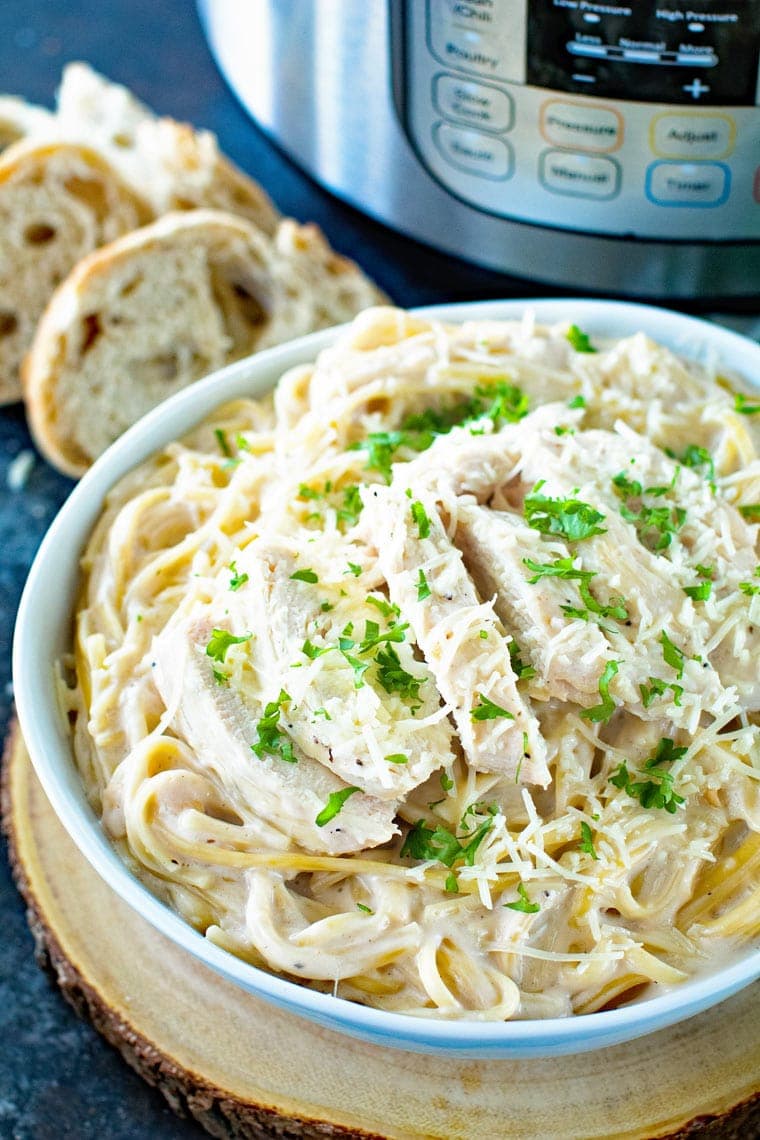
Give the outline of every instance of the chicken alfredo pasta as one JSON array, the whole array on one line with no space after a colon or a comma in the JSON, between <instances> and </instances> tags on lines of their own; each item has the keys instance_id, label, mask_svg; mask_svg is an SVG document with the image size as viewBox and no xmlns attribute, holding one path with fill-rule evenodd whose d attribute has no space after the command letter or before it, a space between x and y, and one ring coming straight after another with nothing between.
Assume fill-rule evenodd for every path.
<instances>
[{"instance_id":1,"label":"chicken alfredo pasta","mask_svg":"<svg viewBox=\"0 0 760 1140\"><path fill-rule=\"evenodd\" d=\"M135 873L209 939L253 964L360 1003L425 1016L503 1019L590 1013L672 985L756 940L760 931L760 555L759 403L639 334L604 346L574 326L539 328L532 319L447 327L386 308L365 312L315 364L288 372L271 399L230 403L182 442L172 444L117 485L86 551L72 667L64 688L80 771L106 829Z\"/></svg>"}]
</instances>

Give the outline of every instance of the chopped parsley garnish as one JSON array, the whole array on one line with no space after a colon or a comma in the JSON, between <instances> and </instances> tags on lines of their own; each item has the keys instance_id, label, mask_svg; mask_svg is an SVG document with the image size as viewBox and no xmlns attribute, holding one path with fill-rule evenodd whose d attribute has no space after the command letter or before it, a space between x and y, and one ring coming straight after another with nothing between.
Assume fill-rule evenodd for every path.
<instances>
[{"instance_id":1,"label":"chopped parsley garnish","mask_svg":"<svg viewBox=\"0 0 760 1140\"><path fill-rule=\"evenodd\" d=\"M223 456L227 458L233 458L233 452L228 441L226 433L223 429L217 427L214 431L214 435L217 441L220 450Z\"/></svg>"},{"instance_id":2,"label":"chopped parsley garnish","mask_svg":"<svg viewBox=\"0 0 760 1140\"><path fill-rule=\"evenodd\" d=\"M388 644L378 649L375 659L377 670L377 680L387 693L398 693L400 697L416 702L419 698L419 691L424 679L415 676L407 671L402 667L397 653L392 645Z\"/></svg>"},{"instance_id":3,"label":"chopped parsley garnish","mask_svg":"<svg viewBox=\"0 0 760 1140\"><path fill-rule=\"evenodd\" d=\"M504 904L505 907L521 913L532 914L536 913L540 911L540 905L531 901L528 895L527 890L524 884L521 881L517 886L518 900L513 902Z\"/></svg>"},{"instance_id":4,"label":"chopped parsley garnish","mask_svg":"<svg viewBox=\"0 0 760 1140\"><path fill-rule=\"evenodd\" d=\"M427 538L430 533L430 521L424 506L420 501L416 500L411 503L411 511L412 517L418 528L418 534L421 539Z\"/></svg>"},{"instance_id":5,"label":"chopped parsley garnish","mask_svg":"<svg viewBox=\"0 0 760 1140\"><path fill-rule=\"evenodd\" d=\"M314 710L314 717L320 717L327 721L331 721L332 719L330 715L324 707L320 707Z\"/></svg>"},{"instance_id":6,"label":"chopped parsley garnish","mask_svg":"<svg viewBox=\"0 0 760 1140\"><path fill-rule=\"evenodd\" d=\"M734 410L739 413L745 415L752 415L760 413L760 404L751 403L745 395L741 393L735 393L735 399Z\"/></svg>"},{"instance_id":7,"label":"chopped parsley garnish","mask_svg":"<svg viewBox=\"0 0 760 1140\"><path fill-rule=\"evenodd\" d=\"M386 762L399 765L403 765L408 763L408 756L405 754L398 753L396 754L392 754L385 756Z\"/></svg>"},{"instance_id":8,"label":"chopped parsley garnish","mask_svg":"<svg viewBox=\"0 0 760 1140\"><path fill-rule=\"evenodd\" d=\"M577 394L569 400L567 405L569 409L581 409L586 407L586 400L584 396L580 394Z\"/></svg>"},{"instance_id":9,"label":"chopped parsley garnish","mask_svg":"<svg viewBox=\"0 0 760 1140\"><path fill-rule=\"evenodd\" d=\"M493 379L476 386L473 396L459 401L447 408L429 408L421 412L408 415L402 422L400 430L372 432L364 440L352 445L351 450L364 450L367 454L366 468L378 472L389 484L391 480L391 467L396 451L402 447L419 452L428 449L438 436L445 435L453 428L486 418L491 419L495 427L521 420L529 411L528 399L521 389L502 379Z\"/></svg>"},{"instance_id":10,"label":"chopped parsley garnish","mask_svg":"<svg viewBox=\"0 0 760 1140\"><path fill-rule=\"evenodd\" d=\"M318 827L323 827L333 819L338 814L349 797L360 790L358 787L350 786L341 789L330 794L326 803L316 817L315 822Z\"/></svg>"},{"instance_id":11,"label":"chopped parsley garnish","mask_svg":"<svg viewBox=\"0 0 760 1140\"><path fill-rule=\"evenodd\" d=\"M324 491L319 491L305 484L301 483L298 490L298 498L304 500L319 500L324 498Z\"/></svg>"},{"instance_id":12,"label":"chopped parsley garnish","mask_svg":"<svg viewBox=\"0 0 760 1140\"><path fill-rule=\"evenodd\" d=\"M347 570L343 573L349 573L356 577L360 576L362 572L362 568L359 564L348 562L347 565Z\"/></svg>"},{"instance_id":13,"label":"chopped parsley garnish","mask_svg":"<svg viewBox=\"0 0 760 1140\"><path fill-rule=\"evenodd\" d=\"M540 483L524 501L524 513L529 526L543 534L560 535L570 541L579 541L595 535L605 533L607 529L597 525L604 521L605 516L589 504L573 498L557 499L540 494Z\"/></svg>"},{"instance_id":14,"label":"chopped parsley garnish","mask_svg":"<svg viewBox=\"0 0 760 1140\"><path fill-rule=\"evenodd\" d=\"M564 605L560 608L570 616L589 621L589 614L625 621L628 617L623 598L619 598L606 605L600 604L591 592L590 581L595 576L594 572L581 570L575 567L572 557L556 559L553 563L538 563L531 559L523 559L524 564L534 573L528 584L534 584L544 577L558 577L564 580L577 581L580 595L586 610Z\"/></svg>"},{"instance_id":15,"label":"chopped parsley garnish","mask_svg":"<svg viewBox=\"0 0 760 1140\"><path fill-rule=\"evenodd\" d=\"M417 600L422 601L430 597L431 593L430 587L425 576L424 572L421 567L418 572L417 587Z\"/></svg>"},{"instance_id":16,"label":"chopped parsley garnish","mask_svg":"<svg viewBox=\"0 0 760 1140\"><path fill-rule=\"evenodd\" d=\"M648 779L633 780L626 763L622 762L616 771L610 778L611 783L639 801L643 807L663 809L671 814L675 813L679 805L685 803L684 798L674 790L672 773L659 767L665 763L672 763L687 753L687 747L675 747L672 738L661 738L654 754L645 761L643 772L638 774Z\"/></svg>"},{"instance_id":17,"label":"chopped parsley garnish","mask_svg":"<svg viewBox=\"0 0 760 1140\"><path fill-rule=\"evenodd\" d=\"M459 893L459 888L457 875L452 871L446 878L445 883L445 889L447 893Z\"/></svg>"},{"instance_id":18,"label":"chopped parsley garnish","mask_svg":"<svg viewBox=\"0 0 760 1140\"><path fill-rule=\"evenodd\" d=\"M454 786L454 780L444 771L442 771L440 777L440 783L443 790L449 792Z\"/></svg>"},{"instance_id":19,"label":"chopped parsley garnish","mask_svg":"<svg viewBox=\"0 0 760 1140\"><path fill-rule=\"evenodd\" d=\"M298 758L294 755L292 743L285 734L280 731L279 726L280 713L283 706L290 702L290 696L282 689L276 701L270 702L265 706L264 715L259 721L257 727L258 740L251 746L251 750L261 759L265 754L278 756L283 760L290 763L296 763Z\"/></svg>"},{"instance_id":20,"label":"chopped parsley garnish","mask_svg":"<svg viewBox=\"0 0 760 1140\"><path fill-rule=\"evenodd\" d=\"M515 719L514 715L507 710L493 702L481 692L478 692L479 703L471 709L471 719L474 721L487 721L501 718L505 718L511 720Z\"/></svg>"},{"instance_id":21,"label":"chopped parsley garnish","mask_svg":"<svg viewBox=\"0 0 760 1140\"><path fill-rule=\"evenodd\" d=\"M598 683L598 688L601 699L600 704L581 710L581 717L596 723L603 723L609 720L616 708L614 700L610 695L609 690L610 681L617 675L620 662L611 659L606 665Z\"/></svg>"},{"instance_id":22,"label":"chopped parsley garnish","mask_svg":"<svg viewBox=\"0 0 760 1140\"><path fill-rule=\"evenodd\" d=\"M205 650L207 656L218 662L224 662L228 650L232 645L241 644L247 641L252 637L251 633L239 636L235 636L223 629L214 628Z\"/></svg>"},{"instance_id":23,"label":"chopped parsley garnish","mask_svg":"<svg viewBox=\"0 0 760 1140\"><path fill-rule=\"evenodd\" d=\"M369 907L361 903L356 904L357 909L366 914L371 915L375 912Z\"/></svg>"},{"instance_id":24,"label":"chopped parsley garnish","mask_svg":"<svg viewBox=\"0 0 760 1140\"><path fill-rule=\"evenodd\" d=\"M366 602L376 608L385 618L398 617L400 613L399 607L387 601L382 597L374 595L367 595Z\"/></svg>"},{"instance_id":25,"label":"chopped parsley garnish","mask_svg":"<svg viewBox=\"0 0 760 1140\"><path fill-rule=\"evenodd\" d=\"M514 638L509 642L508 647L512 669L517 680L527 680L536 676L536 670L533 666L524 664L521 654L521 650ZM481 629L480 636L484 639L488 637L487 631Z\"/></svg>"},{"instance_id":26,"label":"chopped parsley garnish","mask_svg":"<svg viewBox=\"0 0 760 1140\"><path fill-rule=\"evenodd\" d=\"M741 592L748 596L755 596L760 594L760 583L757 583L749 581L739 582L739 588ZM757 578L760 577L760 565L758 565L755 570L754 576Z\"/></svg>"},{"instance_id":27,"label":"chopped parsley garnish","mask_svg":"<svg viewBox=\"0 0 760 1140\"><path fill-rule=\"evenodd\" d=\"M556 425L554 429L555 435L561 437L567 434L575 434L575 429L571 427L560 425Z\"/></svg>"},{"instance_id":28,"label":"chopped parsley garnish","mask_svg":"<svg viewBox=\"0 0 760 1140\"><path fill-rule=\"evenodd\" d=\"M358 648L360 653L366 653L384 643L393 642L399 643L405 640L405 632L408 628L408 623L393 623L386 631L381 632L378 622L369 619L365 620L365 634Z\"/></svg>"},{"instance_id":29,"label":"chopped parsley garnish","mask_svg":"<svg viewBox=\"0 0 760 1140\"><path fill-rule=\"evenodd\" d=\"M682 527L686 520L686 510L676 505L649 506L642 501L645 494L661 495L667 493L672 488L648 488L644 490L640 482L628 478L623 471L611 479L616 491L623 501L620 510L621 516L635 527L639 541L651 551L658 553L668 548L671 544L675 533Z\"/></svg>"},{"instance_id":30,"label":"chopped parsley garnish","mask_svg":"<svg viewBox=\"0 0 760 1140\"><path fill-rule=\"evenodd\" d=\"M648 680L648 684L642 683L639 686L642 698L643 707L648 709L657 696L664 696L667 692L667 690L671 690L673 697L673 702L677 707L681 707L681 699L683 692L683 687L675 683L667 682L660 678L650 676Z\"/></svg>"},{"instance_id":31,"label":"chopped parsley garnish","mask_svg":"<svg viewBox=\"0 0 760 1140\"><path fill-rule=\"evenodd\" d=\"M581 840L579 844L579 849L584 853L589 855L593 860L597 861L599 857L595 849L593 841L593 834L590 826L586 821L582 821L580 826L581 830Z\"/></svg>"},{"instance_id":32,"label":"chopped parsley garnish","mask_svg":"<svg viewBox=\"0 0 760 1140\"><path fill-rule=\"evenodd\" d=\"M296 571L290 575L290 580L294 580L312 584L316 584L318 581L318 575L311 569L302 569Z\"/></svg>"},{"instance_id":33,"label":"chopped parsley garnish","mask_svg":"<svg viewBox=\"0 0 760 1140\"><path fill-rule=\"evenodd\" d=\"M663 650L663 658L666 664L670 665L676 672L677 677L680 681L683 675L684 665L684 654L670 639L666 631L662 630L659 640Z\"/></svg>"},{"instance_id":34,"label":"chopped parsley garnish","mask_svg":"<svg viewBox=\"0 0 760 1140\"><path fill-rule=\"evenodd\" d=\"M471 834L459 837L441 825L431 827L421 818L410 828L400 852L402 857L406 856L422 861L438 861L450 868L460 861L469 866L473 866L478 848L493 824L492 818L488 818Z\"/></svg>"},{"instance_id":35,"label":"chopped parsley garnish","mask_svg":"<svg viewBox=\"0 0 760 1140\"><path fill-rule=\"evenodd\" d=\"M342 506L337 509L337 517L340 522L344 522L348 525L353 525L357 522L363 508L363 505L358 484L353 484L343 489L343 501Z\"/></svg>"},{"instance_id":36,"label":"chopped parsley garnish","mask_svg":"<svg viewBox=\"0 0 760 1140\"><path fill-rule=\"evenodd\" d=\"M592 345L589 336L573 323L568 329L566 333L566 338L576 352L583 353L596 353L597 349Z\"/></svg>"},{"instance_id":37,"label":"chopped parsley garnish","mask_svg":"<svg viewBox=\"0 0 760 1140\"><path fill-rule=\"evenodd\" d=\"M232 575L228 587L232 591L236 591L249 580L249 575L245 572L238 574L235 561L232 561L228 567Z\"/></svg>"},{"instance_id":38,"label":"chopped parsley garnish","mask_svg":"<svg viewBox=\"0 0 760 1140\"><path fill-rule=\"evenodd\" d=\"M303 642L302 651L307 658L314 660L323 655L331 651L332 646L327 646L321 647L315 646L308 638Z\"/></svg>"},{"instance_id":39,"label":"chopped parsley garnish","mask_svg":"<svg viewBox=\"0 0 760 1140\"><path fill-rule=\"evenodd\" d=\"M681 464L693 469L705 468L709 483L712 489L715 490L715 468L713 459L709 451L703 447L691 444L687 446L683 454L676 457Z\"/></svg>"},{"instance_id":40,"label":"chopped parsley garnish","mask_svg":"<svg viewBox=\"0 0 760 1140\"><path fill-rule=\"evenodd\" d=\"M695 601L704 601L710 598L712 590L712 582L709 580L705 580L696 585L683 587L684 593Z\"/></svg>"},{"instance_id":41,"label":"chopped parsley garnish","mask_svg":"<svg viewBox=\"0 0 760 1140\"><path fill-rule=\"evenodd\" d=\"M739 506L739 511L743 517L751 522L756 522L760 521L760 503L756 504L747 504Z\"/></svg>"}]
</instances>

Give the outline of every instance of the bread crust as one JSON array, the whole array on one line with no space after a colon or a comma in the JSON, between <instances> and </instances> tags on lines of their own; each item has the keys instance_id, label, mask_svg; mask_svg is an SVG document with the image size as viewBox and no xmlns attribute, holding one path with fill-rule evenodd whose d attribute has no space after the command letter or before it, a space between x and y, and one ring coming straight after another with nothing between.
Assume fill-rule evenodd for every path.
<instances>
[{"instance_id":1,"label":"bread crust","mask_svg":"<svg viewBox=\"0 0 760 1140\"><path fill-rule=\"evenodd\" d=\"M387 300L354 264L334 253L316 226L300 226L291 220L282 222L273 240L240 217L222 211L196 210L172 213L97 250L79 263L56 291L42 317L24 367L24 393L31 432L42 454L63 473L78 478L111 441L162 399L235 359L329 325L342 323L370 305Z\"/></svg>"},{"instance_id":2,"label":"bread crust","mask_svg":"<svg viewBox=\"0 0 760 1140\"><path fill-rule=\"evenodd\" d=\"M56 285L80 259L96 247L150 220L154 214L146 202L124 182L105 157L83 144L29 139L11 144L0 157L0 405L21 398L20 363L31 342L36 323Z\"/></svg>"}]
</instances>

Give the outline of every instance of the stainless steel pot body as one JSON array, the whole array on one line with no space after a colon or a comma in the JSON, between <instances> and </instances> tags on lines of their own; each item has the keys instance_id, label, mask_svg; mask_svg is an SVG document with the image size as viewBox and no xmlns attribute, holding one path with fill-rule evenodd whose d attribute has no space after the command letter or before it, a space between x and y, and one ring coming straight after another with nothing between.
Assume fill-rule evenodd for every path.
<instances>
[{"instance_id":1,"label":"stainless steel pot body","mask_svg":"<svg viewBox=\"0 0 760 1140\"><path fill-rule=\"evenodd\" d=\"M434 247L498 271L572 289L639 296L737 298L760 293L760 3L674 5L591 3L581 0L333 0L199 0L201 16L220 67L245 106L286 152L329 189L373 217Z\"/></svg>"}]
</instances>

